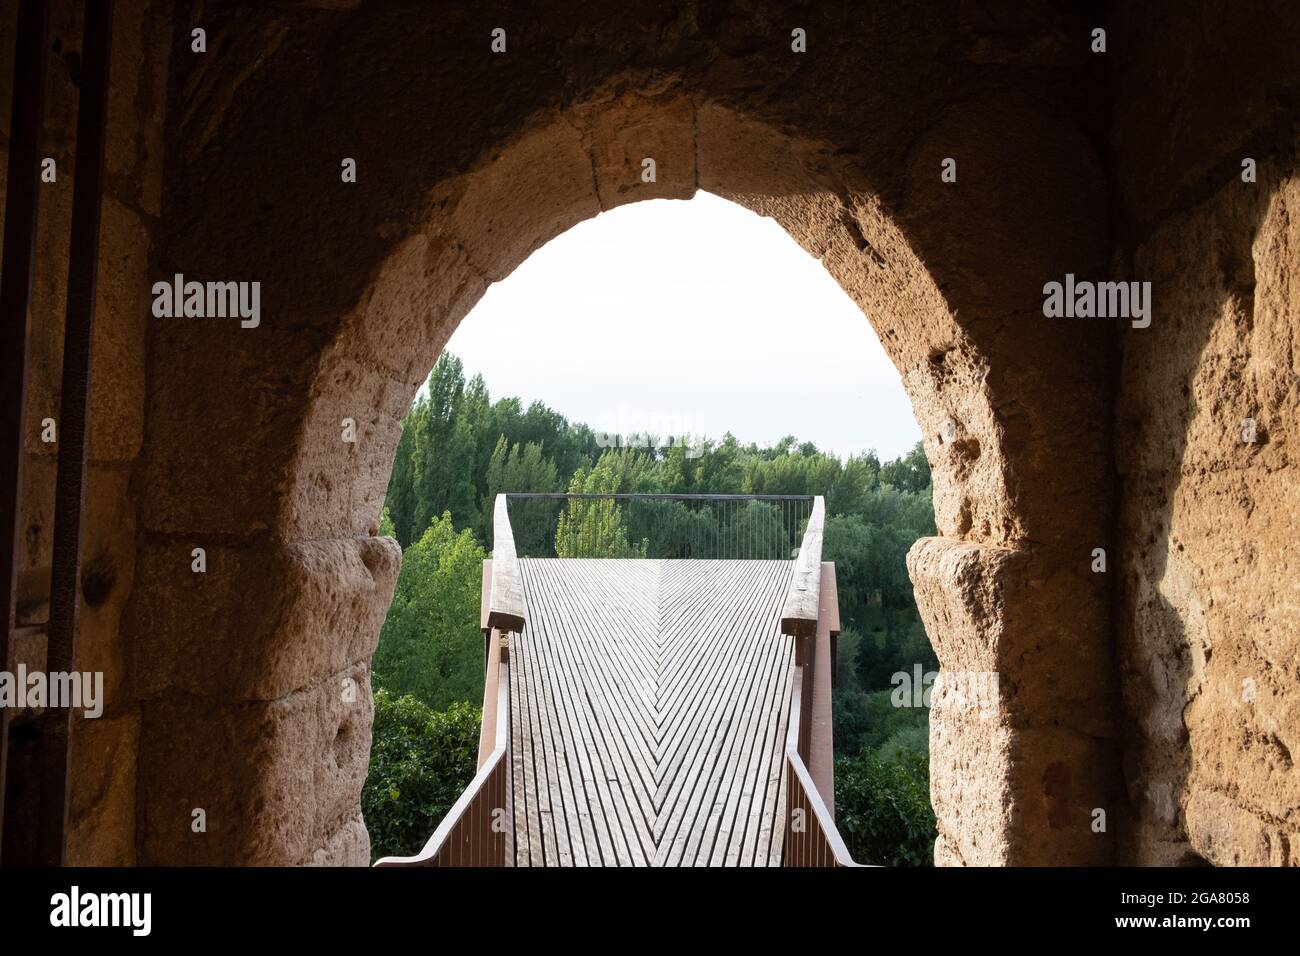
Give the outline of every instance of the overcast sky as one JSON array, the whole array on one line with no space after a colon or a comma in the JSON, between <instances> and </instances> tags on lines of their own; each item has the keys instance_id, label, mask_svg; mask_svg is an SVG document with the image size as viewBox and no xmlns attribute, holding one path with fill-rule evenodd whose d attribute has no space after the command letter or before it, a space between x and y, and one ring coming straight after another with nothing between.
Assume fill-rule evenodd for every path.
<instances>
[{"instance_id":1,"label":"overcast sky","mask_svg":"<svg viewBox=\"0 0 1300 956\"><path fill-rule=\"evenodd\" d=\"M515 394L527 403L538 398L570 419L607 432L689 433L717 439L729 430L745 443L772 444L788 433L842 456L875 447L884 460L904 454L921 436L896 369L885 355L867 319L822 267L773 222L725 200L702 192L690 201L653 200L628 204L577 225L538 250L502 282L492 285L446 346L463 359L467 376L481 372L493 399Z\"/></svg>"}]
</instances>

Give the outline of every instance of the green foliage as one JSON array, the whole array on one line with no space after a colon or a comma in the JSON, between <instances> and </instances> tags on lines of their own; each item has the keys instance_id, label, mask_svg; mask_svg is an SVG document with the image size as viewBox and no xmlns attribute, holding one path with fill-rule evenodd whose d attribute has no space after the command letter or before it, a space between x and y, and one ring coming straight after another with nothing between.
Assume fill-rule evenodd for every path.
<instances>
[{"instance_id":1,"label":"green foliage","mask_svg":"<svg viewBox=\"0 0 1300 956\"><path fill-rule=\"evenodd\" d=\"M907 455L900 459L882 466L880 470L880 482L903 492L920 493L931 486L931 473L928 461L919 442Z\"/></svg>"},{"instance_id":2,"label":"green foliage","mask_svg":"<svg viewBox=\"0 0 1300 956\"><path fill-rule=\"evenodd\" d=\"M927 710L890 704L890 679L895 672L934 671L939 666L916 610L905 555L917 538L935 533L929 464L920 443L898 460L882 462L873 450L842 460L790 435L771 447L740 443L730 432L717 440L675 442L666 448L601 448L592 430L535 401L525 409L517 397L492 401L480 376L467 380L461 360L445 354L403 423L380 527L406 548L402 569L374 662L374 686L416 698L411 702L456 714L455 702L477 703L482 696L483 650L479 622L482 546L491 542L494 498L500 492L652 493L824 495L827 511L823 556L836 563L843 631L834 701L838 813L842 831L859 860L883 863L929 863L934 835L928 801ZM752 501L739 508L688 507L680 502L559 501L532 499L511 504L516 544L522 555L634 557L695 555L695 549L726 541L727 554L764 556L787 550L786 532L772 504ZM432 774L444 756L425 744L409 746L407 774ZM417 849L445 810L429 811L400 852Z\"/></svg>"},{"instance_id":3,"label":"green foliage","mask_svg":"<svg viewBox=\"0 0 1300 956\"><path fill-rule=\"evenodd\" d=\"M484 504L486 522L498 493L523 492L543 493L559 491L564 486L557 475L555 463L544 457L542 446L534 443L508 445L503 434L498 440L488 464L487 475L487 494ZM546 517L554 513L555 502L548 501L532 501L526 517L533 520L512 520L513 529L517 553L528 556L549 556L552 552L551 533L554 526L553 520L535 520L539 516L538 508L545 509L539 514ZM515 517L519 517L519 507L517 502L512 508Z\"/></svg>"},{"instance_id":4,"label":"green foliage","mask_svg":"<svg viewBox=\"0 0 1300 956\"><path fill-rule=\"evenodd\" d=\"M932 866L934 842L938 833L929 798L928 755L904 749L890 759L866 750L856 756L837 759L835 770L835 807L837 827L854 859L861 863L891 866Z\"/></svg>"},{"instance_id":5,"label":"green foliage","mask_svg":"<svg viewBox=\"0 0 1300 956\"><path fill-rule=\"evenodd\" d=\"M572 499L559 515L555 538L555 549L558 557L611 558L645 558L647 545L644 541L635 546L629 543L627 532L622 520L622 512L617 502L611 499ZM574 474L569 487L569 493L606 494L617 493L621 483L616 467L618 463L616 454L607 452L589 472L581 468Z\"/></svg>"},{"instance_id":6,"label":"green foliage","mask_svg":"<svg viewBox=\"0 0 1300 956\"><path fill-rule=\"evenodd\" d=\"M418 541L406 550L390 608L373 661L373 684L400 695L410 694L437 710L457 701L478 702L483 693L484 651L479 624L483 552L470 531L455 532L449 512L431 523Z\"/></svg>"},{"instance_id":7,"label":"green foliage","mask_svg":"<svg viewBox=\"0 0 1300 956\"><path fill-rule=\"evenodd\" d=\"M497 491L545 491L563 487L563 477L592 462L597 448L594 433L586 425L572 425L562 416L537 401L524 410L516 397L492 402L480 375L466 381L462 361L446 352L432 370L428 383L404 419L386 499L399 543L406 549L435 517L449 511L457 528L474 530L484 542L490 539L493 497ZM505 440L500 457L496 448Z\"/></svg>"},{"instance_id":8,"label":"green foliage","mask_svg":"<svg viewBox=\"0 0 1300 956\"><path fill-rule=\"evenodd\" d=\"M362 794L362 808L371 839L372 859L394 855L412 855L422 848L465 787L471 782L476 770L480 715L478 708L464 703L453 703L444 711L434 711L412 696L396 696L383 688L375 693L373 737L369 770Z\"/></svg>"}]
</instances>

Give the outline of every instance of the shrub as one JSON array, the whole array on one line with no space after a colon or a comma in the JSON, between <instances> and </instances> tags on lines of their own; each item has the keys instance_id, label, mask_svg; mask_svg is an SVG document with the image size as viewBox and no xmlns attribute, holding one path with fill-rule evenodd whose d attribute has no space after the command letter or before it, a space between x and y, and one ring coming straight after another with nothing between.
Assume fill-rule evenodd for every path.
<instances>
[{"instance_id":1,"label":"shrub","mask_svg":"<svg viewBox=\"0 0 1300 956\"><path fill-rule=\"evenodd\" d=\"M883 759L865 749L857 756L837 760L835 772L835 809L837 826L853 858L860 863L895 866L932 866L934 841L937 835L934 815L929 802L928 757L922 753L901 750L894 759Z\"/></svg>"},{"instance_id":2,"label":"shrub","mask_svg":"<svg viewBox=\"0 0 1300 956\"><path fill-rule=\"evenodd\" d=\"M444 711L435 711L411 695L395 696L383 689L376 692L373 737L369 770L362 795L362 808L371 839L372 859L392 855L411 855L419 851L476 773L480 710L464 702L453 703Z\"/></svg>"}]
</instances>

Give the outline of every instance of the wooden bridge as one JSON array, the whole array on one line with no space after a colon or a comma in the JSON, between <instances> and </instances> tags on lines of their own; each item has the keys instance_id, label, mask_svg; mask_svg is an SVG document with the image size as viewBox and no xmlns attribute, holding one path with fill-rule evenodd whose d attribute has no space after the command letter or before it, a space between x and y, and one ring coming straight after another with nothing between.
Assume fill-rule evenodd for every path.
<instances>
[{"instance_id":1,"label":"wooden bridge","mask_svg":"<svg viewBox=\"0 0 1300 956\"><path fill-rule=\"evenodd\" d=\"M506 494L495 500L494 557L485 563L482 619L487 661L478 773L418 856L381 859L376 866L854 866L834 825L831 686L839 624L833 564L820 561L824 502L816 497L794 558L660 559L656 558L517 557Z\"/></svg>"}]
</instances>

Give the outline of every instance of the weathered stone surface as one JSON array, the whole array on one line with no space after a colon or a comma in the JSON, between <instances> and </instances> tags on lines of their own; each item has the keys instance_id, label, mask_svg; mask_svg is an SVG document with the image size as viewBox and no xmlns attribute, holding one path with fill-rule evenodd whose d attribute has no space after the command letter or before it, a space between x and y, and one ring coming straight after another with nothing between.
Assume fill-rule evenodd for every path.
<instances>
[{"instance_id":1,"label":"weathered stone surface","mask_svg":"<svg viewBox=\"0 0 1300 956\"><path fill-rule=\"evenodd\" d=\"M661 99L652 99L653 91L645 91L640 95L624 95L611 104L601 103L595 106L586 133L601 209L608 210L628 202L652 198L689 199L696 191L696 141L694 104L679 93L666 92ZM645 182L643 161L648 158L654 161L655 181Z\"/></svg>"},{"instance_id":2,"label":"weathered stone surface","mask_svg":"<svg viewBox=\"0 0 1300 956\"><path fill-rule=\"evenodd\" d=\"M1122 814L1108 692L1109 661L1097 653L1087 621L1063 616L1061 604L1079 585L1041 577L1034 553L928 537L917 542L907 556L919 608L942 666L931 710L930 766L932 799L944 839L943 858L973 865L1028 865L1108 862L1113 851L1113 830ZM1094 810L1106 812L1105 831L1093 831Z\"/></svg>"},{"instance_id":3,"label":"weathered stone surface","mask_svg":"<svg viewBox=\"0 0 1300 956\"><path fill-rule=\"evenodd\" d=\"M56 460L53 456L27 454L23 463L23 482L19 518L19 534L16 564L21 573L50 568L52 560L54 508L54 490L56 478ZM48 579L40 584L40 593L48 600L49 584Z\"/></svg>"},{"instance_id":4,"label":"weathered stone surface","mask_svg":"<svg viewBox=\"0 0 1300 956\"><path fill-rule=\"evenodd\" d=\"M131 709L133 702L132 676L128 668L130 636L122 627L123 614L134 583L136 529L134 505L129 492L129 471L120 465L93 464L87 468L87 491L83 519L81 587L76 666L78 670L104 673L105 712L114 714Z\"/></svg>"},{"instance_id":5,"label":"weathered stone surface","mask_svg":"<svg viewBox=\"0 0 1300 956\"><path fill-rule=\"evenodd\" d=\"M520 262L554 236L600 211L591 164L578 129L569 121L557 116L546 118L512 144L512 148L490 156L483 165L454 185L438 202L446 205L446 231L464 244L471 265L493 282L506 277Z\"/></svg>"},{"instance_id":6,"label":"weathered stone surface","mask_svg":"<svg viewBox=\"0 0 1300 956\"><path fill-rule=\"evenodd\" d=\"M935 855L935 865L991 866L1012 863L1010 837L1013 798L1010 775L1012 730L995 716L983 719L963 711L932 707L930 716L931 796L939 831Z\"/></svg>"},{"instance_id":7,"label":"weathered stone surface","mask_svg":"<svg viewBox=\"0 0 1300 956\"><path fill-rule=\"evenodd\" d=\"M73 724L70 759L72 771L70 779L69 829L67 835L67 859L70 865L132 865L136 862L135 794L140 723L138 712L118 716L76 720Z\"/></svg>"},{"instance_id":8,"label":"weathered stone surface","mask_svg":"<svg viewBox=\"0 0 1300 956\"><path fill-rule=\"evenodd\" d=\"M113 30L108 109L113 121L108 126L105 153L108 190L117 200L151 217L157 217L161 210L163 175L163 149L171 19L169 6L156 0L129 0L118 5Z\"/></svg>"},{"instance_id":9,"label":"weathered stone surface","mask_svg":"<svg viewBox=\"0 0 1300 956\"><path fill-rule=\"evenodd\" d=\"M1282 176L1274 160L1254 185L1230 178L1212 197L1153 232L1134 254L1134 275L1152 282L1157 309L1150 329L1125 334L1116 457L1125 475L1123 597L1119 636L1124 698L1133 721L1125 778L1141 823L1124 852L1129 862L1156 863L1192 855L1216 863L1279 863L1300 840L1300 776L1291 757L1300 745L1300 713L1294 692L1300 667L1300 610L1295 583L1300 577L1295 541L1300 532L1300 496L1295 493L1296 410L1300 407L1300 370L1294 358L1300 323L1294 292L1300 233L1293 211L1300 203L1300 183L1294 171ZM1242 440L1246 418L1255 420L1256 441Z\"/></svg>"},{"instance_id":10,"label":"weathered stone surface","mask_svg":"<svg viewBox=\"0 0 1300 956\"><path fill-rule=\"evenodd\" d=\"M1110 101L1116 105L1109 138L1116 153L1115 167L1125 206L1143 224L1177 216L1204 195L1208 185L1229 180L1240 172L1242 157L1252 155L1267 164L1274 160L1275 135L1285 135L1294 127L1296 94L1300 91L1300 8L1284 3L1254 3L1227 7L1208 0L1198 0L1190 4L1115 4L1108 6L1110 36L1119 41L1108 50Z\"/></svg>"},{"instance_id":11,"label":"weathered stone surface","mask_svg":"<svg viewBox=\"0 0 1300 956\"><path fill-rule=\"evenodd\" d=\"M946 671L990 669L1002 678L995 716L937 707L932 719L938 863L1104 862L1114 833L1127 863L1290 863L1299 844L1296 554L1297 256L1296 116L1298 11L1278 4L1141 4L1106 10L1111 47L1104 59L1087 53L1088 15L1044 3L1009 20L976 4L948 18L917 4L815 5L803 12L810 53L788 51L789 9L768 2L669 7L645 1L536 11L504 57L488 55L472 4L415 19L403 4L213 5L202 12L216 56L177 56L170 4L120 2L114 39L91 448L82 662L109 677L111 718L74 739L74 844L79 862L365 863L368 842L356 809L371 718L340 708L331 680L363 673L396 578L396 549L373 539L401 415L447 337L488 286L561 231L625 200L711 190L778 221L860 304L905 380L933 467L938 538L919 543L908 559L924 619ZM19 567L29 572L49 566L54 447L39 443L39 419L57 417L80 41L80 5L52 2L42 152L59 160L60 180L40 191ZM1044 321L1038 307L1042 283L1062 272L1153 281L1156 316L1146 331L1113 324ZM196 278L263 282L263 326L148 317L149 281L179 271ZM1122 685L1128 718L1122 765L1131 819L1114 790L1116 693ZM4 193L10 75L0 69L0 201ZM0 51L12 49L13 4L0 11ZM189 808L209 807L209 834L191 834ZM193 546L209 548L208 576L188 571ZM658 160L656 188L637 183L645 154ZM794 343L791 359L815 365L818 343ZM1259 183L1240 182L1242 156L1259 160ZM358 182L339 182L341 157L358 159ZM1087 570L1096 546L1111 557L1105 576ZM1087 826L1096 808L1112 809L1104 836ZM941 183L938 162L957 159L958 183ZM357 421L358 443L340 442L343 417ZM1243 418L1256 420L1257 441L1238 441ZM1108 582L1118 578L1115 633Z\"/></svg>"},{"instance_id":12,"label":"weathered stone surface","mask_svg":"<svg viewBox=\"0 0 1300 956\"><path fill-rule=\"evenodd\" d=\"M140 726L127 665L128 636L120 626L134 574L136 501L130 471L141 448L144 427L150 275L162 188L163 124L172 5L144 0L125 0L116 5L109 98L87 433L89 463L86 474L77 669L104 674L104 717L74 723L70 752L71 794L67 832L69 860L81 865L130 864L136 861L136 743ZM62 435L60 391L81 58L82 5L61 1L48 3L44 114L38 153L56 161L57 180L37 185L38 208L30 314L25 427L22 438L26 452L19 520L20 609L27 619L46 620L54 518L53 498L58 444L41 442L42 420L51 417ZM2 145L7 148L11 104L12 58L1 56L6 66L0 84ZM0 49L11 52L17 6L10 4L0 18ZM43 635L37 661L34 636L19 651L44 667ZM7 152L0 159L0 183L7 177Z\"/></svg>"},{"instance_id":13,"label":"weathered stone surface","mask_svg":"<svg viewBox=\"0 0 1300 956\"><path fill-rule=\"evenodd\" d=\"M305 866L353 866L364 867L370 865L370 838L360 813L344 821L329 838L325 845L313 851L309 859L303 862Z\"/></svg>"},{"instance_id":14,"label":"weathered stone surface","mask_svg":"<svg viewBox=\"0 0 1300 956\"><path fill-rule=\"evenodd\" d=\"M350 662L370 659L393 592L400 562L399 546L390 538L341 539L282 544L230 546L200 536L192 539L147 538L142 542L136 579L142 594L175 593L175 602L138 601L134 622L133 675L141 698L182 693L217 701L273 700L340 670ZM191 553L194 547L206 548L207 572L193 573Z\"/></svg>"},{"instance_id":15,"label":"weathered stone surface","mask_svg":"<svg viewBox=\"0 0 1300 956\"><path fill-rule=\"evenodd\" d=\"M141 864L290 865L310 859L321 847L349 862L357 862L359 838L335 841L339 821L355 816L367 768L373 707L367 665L357 663L308 687L273 700L226 704L184 694L144 704L141 732L139 801L148 826L138 844ZM194 809L206 811L207 832L193 832ZM195 761L194 754L220 753L223 759Z\"/></svg>"},{"instance_id":16,"label":"weathered stone surface","mask_svg":"<svg viewBox=\"0 0 1300 956\"><path fill-rule=\"evenodd\" d=\"M1082 575L1069 575L1059 571L1060 559L1041 554L937 538L922 538L908 553L908 566L921 615L944 670L998 674L1002 705L1012 721L1044 720L1064 724L1100 738L1107 736L1111 661L1104 645L1100 646L1094 635L1105 632L1105 615L1084 607L1069 610L1072 597L1088 589L1086 563Z\"/></svg>"},{"instance_id":17,"label":"weathered stone surface","mask_svg":"<svg viewBox=\"0 0 1300 956\"><path fill-rule=\"evenodd\" d=\"M140 215L115 199L106 197L102 203L100 233L101 252L96 289L96 318L92 349L90 415L95 427L89 431L89 457L93 460L130 461L138 455L142 441L145 397L145 355L143 347L151 305L149 263L152 236L150 227Z\"/></svg>"}]
</instances>

